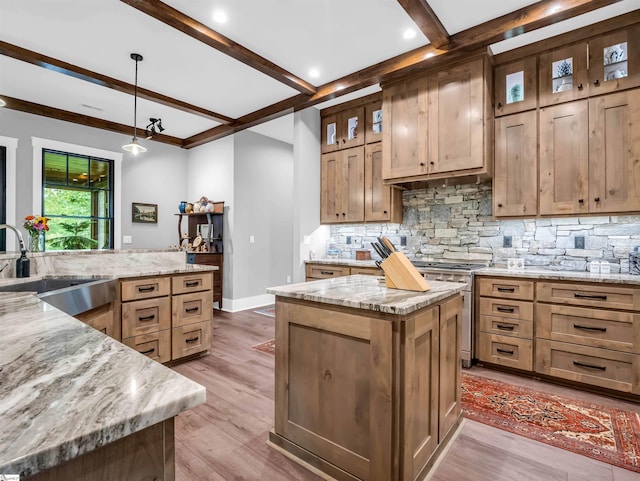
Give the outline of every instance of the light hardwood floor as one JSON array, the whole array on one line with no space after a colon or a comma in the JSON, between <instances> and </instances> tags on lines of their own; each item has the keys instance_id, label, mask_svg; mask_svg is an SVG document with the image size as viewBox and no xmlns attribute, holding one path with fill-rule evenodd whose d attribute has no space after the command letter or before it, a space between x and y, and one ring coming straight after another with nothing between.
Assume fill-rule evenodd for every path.
<instances>
[{"instance_id":1,"label":"light hardwood floor","mask_svg":"<svg viewBox=\"0 0 640 481\"><path fill-rule=\"evenodd\" d=\"M245 311L233 314L215 311L213 345L209 355L174 367L176 371L205 386L207 390L207 403L182 414L176 418L176 481L259 481L315 481L321 479L266 445L267 433L273 427L274 397L274 356L254 350L251 346L274 338L274 319L251 311ZM475 422L466 420L458 437L431 476L431 481L640 481L640 474L618 468L563 450ZM640 410L638 405L480 368L473 369L478 374L541 390L627 409Z\"/></svg>"}]
</instances>

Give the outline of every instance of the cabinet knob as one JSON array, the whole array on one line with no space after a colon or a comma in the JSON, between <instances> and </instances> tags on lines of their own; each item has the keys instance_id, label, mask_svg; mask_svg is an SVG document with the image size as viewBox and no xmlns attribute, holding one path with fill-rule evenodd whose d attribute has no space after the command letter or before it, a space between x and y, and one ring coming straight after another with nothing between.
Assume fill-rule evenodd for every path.
<instances>
[{"instance_id":1,"label":"cabinet knob","mask_svg":"<svg viewBox=\"0 0 640 481\"><path fill-rule=\"evenodd\" d=\"M580 199L577 201L581 204L585 203L584 202L584 199Z\"/></svg>"},{"instance_id":2,"label":"cabinet knob","mask_svg":"<svg viewBox=\"0 0 640 481\"><path fill-rule=\"evenodd\" d=\"M430 165L435 165L435 162L434 161L430 161Z\"/></svg>"},{"instance_id":3,"label":"cabinet knob","mask_svg":"<svg viewBox=\"0 0 640 481\"><path fill-rule=\"evenodd\" d=\"M600 198L599 197L595 197L594 200L596 202L600 202Z\"/></svg>"},{"instance_id":4,"label":"cabinet knob","mask_svg":"<svg viewBox=\"0 0 640 481\"><path fill-rule=\"evenodd\" d=\"M424 162L420 162L419 166L420 165L422 167L426 166L425 165Z\"/></svg>"},{"instance_id":5,"label":"cabinet knob","mask_svg":"<svg viewBox=\"0 0 640 481\"><path fill-rule=\"evenodd\" d=\"M502 204L500 203L496 205L500 208L502 207Z\"/></svg>"},{"instance_id":6,"label":"cabinet knob","mask_svg":"<svg viewBox=\"0 0 640 481\"><path fill-rule=\"evenodd\" d=\"M344 216L346 216L346 214L344 213L341 214Z\"/></svg>"},{"instance_id":7,"label":"cabinet knob","mask_svg":"<svg viewBox=\"0 0 640 481\"><path fill-rule=\"evenodd\" d=\"M385 210L382 212L385 214L387 214L387 211Z\"/></svg>"},{"instance_id":8,"label":"cabinet knob","mask_svg":"<svg viewBox=\"0 0 640 481\"><path fill-rule=\"evenodd\" d=\"M339 213L334 214L339 217Z\"/></svg>"},{"instance_id":9,"label":"cabinet knob","mask_svg":"<svg viewBox=\"0 0 640 481\"><path fill-rule=\"evenodd\" d=\"M579 83L577 87L580 91L581 90L583 89L583 84L581 83Z\"/></svg>"},{"instance_id":10,"label":"cabinet knob","mask_svg":"<svg viewBox=\"0 0 640 481\"><path fill-rule=\"evenodd\" d=\"M502 102L498 102L497 106L498 108L502 108L502 104L503 106Z\"/></svg>"},{"instance_id":11,"label":"cabinet knob","mask_svg":"<svg viewBox=\"0 0 640 481\"><path fill-rule=\"evenodd\" d=\"M343 138L342 141L344 144L346 141L346 139Z\"/></svg>"},{"instance_id":12,"label":"cabinet knob","mask_svg":"<svg viewBox=\"0 0 640 481\"><path fill-rule=\"evenodd\" d=\"M598 86L600 83L599 79L595 79L597 80L593 80L595 81L593 82L595 86Z\"/></svg>"}]
</instances>

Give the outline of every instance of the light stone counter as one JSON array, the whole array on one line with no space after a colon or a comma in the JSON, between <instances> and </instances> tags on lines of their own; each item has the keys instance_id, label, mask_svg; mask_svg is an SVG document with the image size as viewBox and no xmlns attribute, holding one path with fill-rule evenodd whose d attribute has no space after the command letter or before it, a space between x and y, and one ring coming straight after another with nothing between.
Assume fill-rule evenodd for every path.
<instances>
[{"instance_id":1,"label":"light stone counter","mask_svg":"<svg viewBox=\"0 0 640 481\"><path fill-rule=\"evenodd\" d=\"M561 271L531 267L527 267L522 271L510 271L505 268L491 267L473 271L475 276L512 277L519 278L525 278L541 280L551 280L572 281L635 285L640 286L640 275L620 274L598 274L581 271Z\"/></svg>"},{"instance_id":2,"label":"light stone counter","mask_svg":"<svg viewBox=\"0 0 640 481\"><path fill-rule=\"evenodd\" d=\"M438 302L462 291L465 286L459 283L429 281L431 289L425 292L419 292L386 288L382 277L362 275L355 275L274 287L267 289L268 293L278 296L299 299L307 301L381 312L392 314L405 315Z\"/></svg>"},{"instance_id":3,"label":"light stone counter","mask_svg":"<svg viewBox=\"0 0 640 481\"><path fill-rule=\"evenodd\" d=\"M146 357L41 301L30 293L0 293L0 328L3 342L0 351L0 473L28 476L59 464L172 417L205 401L205 388Z\"/></svg>"},{"instance_id":4,"label":"light stone counter","mask_svg":"<svg viewBox=\"0 0 640 481\"><path fill-rule=\"evenodd\" d=\"M323 258L321 259L305 260L305 264L311 264L334 265L346 266L353 267L377 267L374 260L357 260L353 259L331 258Z\"/></svg>"}]
</instances>

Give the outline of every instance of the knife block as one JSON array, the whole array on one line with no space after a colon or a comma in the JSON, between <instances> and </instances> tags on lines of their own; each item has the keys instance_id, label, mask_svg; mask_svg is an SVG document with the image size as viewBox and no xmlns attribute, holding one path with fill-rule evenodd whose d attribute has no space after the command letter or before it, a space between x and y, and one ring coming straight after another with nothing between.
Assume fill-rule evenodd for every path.
<instances>
[{"instance_id":1,"label":"knife block","mask_svg":"<svg viewBox=\"0 0 640 481\"><path fill-rule=\"evenodd\" d=\"M380 264L385 274L386 287L390 288L423 292L429 290L430 286L426 280L416 269L411 263L404 253L395 251Z\"/></svg>"}]
</instances>

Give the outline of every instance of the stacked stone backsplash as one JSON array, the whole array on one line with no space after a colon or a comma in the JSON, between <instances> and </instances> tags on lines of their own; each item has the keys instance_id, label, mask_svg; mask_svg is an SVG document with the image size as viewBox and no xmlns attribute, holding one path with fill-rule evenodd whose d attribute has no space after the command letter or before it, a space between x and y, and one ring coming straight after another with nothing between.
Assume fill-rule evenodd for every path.
<instances>
[{"instance_id":1,"label":"stacked stone backsplash","mask_svg":"<svg viewBox=\"0 0 640 481\"><path fill-rule=\"evenodd\" d=\"M369 244L382 234L388 236L396 246L410 257L441 259L460 259L470 261L491 261L495 265L507 264L507 258L522 257L528 266L542 266L553 269L586 271L591 260L611 262L611 273L629 271L629 254L640 242L640 216L597 216L500 220L492 218L492 183L481 183L403 191L403 224L356 224L331 226L331 235L338 244L341 258L354 259L356 249L371 249L373 259L378 257ZM584 249L575 249L575 236L584 236ZM511 237L512 247L503 247L505 235ZM404 236L406 245L400 246Z\"/></svg>"}]
</instances>

